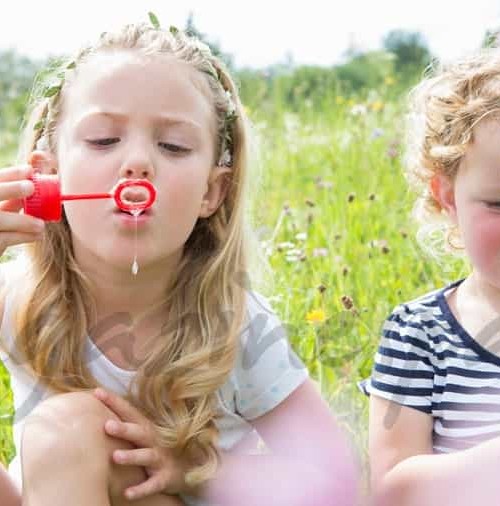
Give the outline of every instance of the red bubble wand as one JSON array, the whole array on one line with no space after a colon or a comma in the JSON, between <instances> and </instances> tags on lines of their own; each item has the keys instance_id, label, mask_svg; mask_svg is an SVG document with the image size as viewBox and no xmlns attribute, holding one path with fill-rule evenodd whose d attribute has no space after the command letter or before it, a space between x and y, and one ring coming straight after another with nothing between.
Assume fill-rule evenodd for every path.
<instances>
[{"instance_id":1,"label":"red bubble wand","mask_svg":"<svg viewBox=\"0 0 500 506\"><path fill-rule=\"evenodd\" d=\"M46 221L60 221L62 214L62 202L72 200L84 200L93 199L114 198L117 205L122 211L132 212L137 210L144 211L152 205L156 198L156 190L152 183L147 180L141 179L131 179L120 182L109 192L105 193L72 194L62 195L60 185L59 179L57 175L46 175L35 173L30 178L34 184L35 188L34 192L31 196L24 199L24 212L29 215L40 218ZM125 202L122 197L123 192L130 187L141 187L145 188L148 194L148 198L144 201L136 202Z\"/></svg>"}]
</instances>

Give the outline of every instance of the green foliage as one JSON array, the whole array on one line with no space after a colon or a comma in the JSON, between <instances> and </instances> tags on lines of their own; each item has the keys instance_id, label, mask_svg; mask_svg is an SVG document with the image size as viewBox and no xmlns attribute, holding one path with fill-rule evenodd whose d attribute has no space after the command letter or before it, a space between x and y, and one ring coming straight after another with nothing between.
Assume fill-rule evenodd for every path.
<instances>
[{"instance_id":1,"label":"green foliage","mask_svg":"<svg viewBox=\"0 0 500 506\"><path fill-rule=\"evenodd\" d=\"M390 53L383 51L372 51L355 56L349 61L343 65L336 67L336 76L342 87L352 92L375 88L381 85L386 77L394 75L394 56Z\"/></svg>"},{"instance_id":2,"label":"green foliage","mask_svg":"<svg viewBox=\"0 0 500 506\"><path fill-rule=\"evenodd\" d=\"M498 47L498 44L499 30L487 30L484 35L483 40L481 46L483 48L489 48Z\"/></svg>"},{"instance_id":3,"label":"green foliage","mask_svg":"<svg viewBox=\"0 0 500 506\"><path fill-rule=\"evenodd\" d=\"M424 37L419 32L408 32L400 30L395 30L388 33L385 37L383 42L384 48L395 56L394 67L395 72L403 77L402 81L408 84L421 74L422 70L431 62L432 56Z\"/></svg>"},{"instance_id":4,"label":"green foliage","mask_svg":"<svg viewBox=\"0 0 500 506\"><path fill-rule=\"evenodd\" d=\"M34 77L41 64L31 60L18 54L12 50L0 51L0 132L15 132L19 129L28 97ZM13 143L9 136L0 136L0 147L4 149L13 149Z\"/></svg>"}]
</instances>

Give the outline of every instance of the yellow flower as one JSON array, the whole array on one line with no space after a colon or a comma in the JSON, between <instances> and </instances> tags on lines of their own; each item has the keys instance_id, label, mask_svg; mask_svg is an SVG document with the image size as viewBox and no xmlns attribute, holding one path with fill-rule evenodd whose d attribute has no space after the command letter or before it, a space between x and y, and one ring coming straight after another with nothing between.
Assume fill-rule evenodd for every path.
<instances>
[{"instance_id":1,"label":"yellow flower","mask_svg":"<svg viewBox=\"0 0 500 506\"><path fill-rule=\"evenodd\" d=\"M345 101L344 97L342 96L336 96L336 104L339 105L343 104Z\"/></svg>"},{"instance_id":2,"label":"yellow flower","mask_svg":"<svg viewBox=\"0 0 500 506\"><path fill-rule=\"evenodd\" d=\"M349 99L348 103L346 104L350 107L354 106L355 105L355 101L353 99Z\"/></svg>"},{"instance_id":3,"label":"yellow flower","mask_svg":"<svg viewBox=\"0 0 500 506\"><path fill-rule=\"evenodd\" d=\"M307 313L306 318L308 322L313 324L322 323L326 320L326 316L325 312L321 309L316 309Z\"/></svg>"},{"instance_id":4,"label":"yellow flower","mask_svg":"<svg viewBox=\"0 0 500 506\"><path fill-rule=\"evenodd\" d=\"M377 100L371 104L371 109L375 112L381 111L383 109L384 105L382 102Z\"/></svg>"},{"instance_id":5,"label":"yellow flower","mask_svg":"<svg viewBox=\"0 0 500 506\"><path fill-rule=\"evenodd\" d=\"M394 77L390 76L386 76L384 80L384 83L388 86L394 85L395 81Z\"/></svg>"}]
</instances>

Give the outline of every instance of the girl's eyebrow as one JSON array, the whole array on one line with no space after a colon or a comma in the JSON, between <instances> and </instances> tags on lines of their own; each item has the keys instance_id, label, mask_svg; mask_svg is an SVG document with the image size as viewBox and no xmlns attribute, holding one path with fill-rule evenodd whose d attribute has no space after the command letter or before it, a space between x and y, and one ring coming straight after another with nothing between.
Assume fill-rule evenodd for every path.
<instances>
[{"instance_id":1,"label":"girl's eyebrow","mask_svg":"<svg viewBox=\"0 0 500 506\"><path fill-rule=\"evenodd\" d=\"M201 125L197 122L188 118L169 115L159 115L152 118L155 123L160 124L165 124L169 126L173 126L177 125L182 126L186 126L192 129L198 130L202 130ZM128 120L128 116L126 114L118 112L97 111L86 114L77 121L76 126L78 127L87 121L96 117L105 117L117 122L124 123Z\"/></svg>"}]
</instances>

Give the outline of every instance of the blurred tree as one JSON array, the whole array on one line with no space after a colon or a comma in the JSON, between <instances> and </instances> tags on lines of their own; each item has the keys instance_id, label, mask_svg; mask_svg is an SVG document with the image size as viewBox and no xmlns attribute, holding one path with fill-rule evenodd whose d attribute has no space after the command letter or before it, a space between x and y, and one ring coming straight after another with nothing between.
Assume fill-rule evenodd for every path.
<instances>
[{"instance_id":1,"label":"blurred tree","mask_svg":"<svg viewBox=\"0 0 500 506\"><path fill-rule=\"evenodd\" d=\"M383 40L383 47L388 51L395 55L395 71L401 81L408 83L418 78L425 68L431 61L432 55L424 38L419 32L409 32L401 30L395 30L388 33Z\"/></svg>"},{"instance_id":2,"label":"blurred tree","mask_svg":"<svg viewBox=\"0 0 500 506\"><path fill-rule=\"evenodd\" d=\"M343 88L347 93L361 91L359 90L379 87L384 81L386 77L394 74L394 66L395 58L393 54L386 51L372 51L354 56L351 60L335 68L335 73Z\"/></svg>"},{"instance_id":3,"label":"blurred tree","mask_svg":"<svg viewBox=\"0 0 500 506\"><path fill-rule=\"evenodd\" d=\"M25 101L31 88L34 76L40 67L40 63L20 55L15 50L5 50L0 52L0 129L4 129L19 123L22 116Z\"/></svg>"},{"instance_id":4,"label":"blurred tree","mask_svg":"<svg viewBox=\"0 0 500 506\"><path fill-rule=\"evenodd\" d=\"M499 29L495 29L495 30L488 29L485 34L481 45L482 48L487 48L498 47L500 31Z\"/></svg>"}]
</instances>

